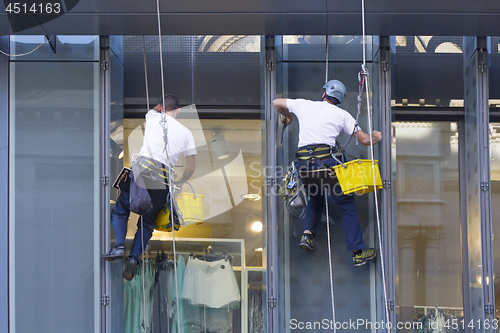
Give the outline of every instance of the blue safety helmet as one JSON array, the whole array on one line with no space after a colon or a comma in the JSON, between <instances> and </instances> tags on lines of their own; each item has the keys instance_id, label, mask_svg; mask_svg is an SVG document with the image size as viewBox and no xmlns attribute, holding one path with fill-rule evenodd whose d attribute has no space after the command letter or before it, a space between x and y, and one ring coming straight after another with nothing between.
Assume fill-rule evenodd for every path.
<instances>
[{"instance_id":1,"label":"blue safety helmet","mask_svg":"<svg viewBox=\"0 0 500 333\"><path fill-rule=\"evenodd\" d=\"M330 80L322 87L325 91L326 95L335 98L341 103L346 95L346 88L344 84L340 81L336 80Z\"/></svg>"}]
</instances>

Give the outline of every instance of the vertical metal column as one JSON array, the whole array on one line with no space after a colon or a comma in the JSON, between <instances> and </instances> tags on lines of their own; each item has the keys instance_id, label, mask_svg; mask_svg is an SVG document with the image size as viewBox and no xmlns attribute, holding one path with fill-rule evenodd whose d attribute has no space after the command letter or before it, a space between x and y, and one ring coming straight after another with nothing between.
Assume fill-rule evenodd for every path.
<instances>
[{"instance_id":1,"label":"vertical metal column","mask_svg":"<svg viewBox=\"0 0 500 333\"><path fill-rule=\"evenodd\" d=\"M277 148L276 137L276 115L272 103L275 97L276 87L275 56L275 41L273 36L266 36L265 41L266 58L265 91L265 113L266 135L266 166L270 171L271 177L267 178L265 186L267 210L267 265L268 315L268 332L279 332L278 325L278 308L277 303L278 297L277 278L278 259L277 248L278 243L277 212L277 197L273 191L275 184Z\"/></svg>"},{"instance_id":2,"label":"vertical metal column","mask_svg":"<svg viewBox=\"0 0 500 333\"><path fill-rule=\"evenodd\" d=\"M382 250L385 256L385 272L387 287L387 306L389 310L389 320L392 324L391 332L395 332L396 320L394 304L395 300L394 263L394 251L395 237L397 237L397 231L395 222L393 218L393 211L392 200L393 194L392 185L392 162L391 157L392 147L391 90L391 54L390 39L387 35L380 38L380 86L381 128L383 138L381 144L381 159L380 170L383 181L384 188L381 192L381 211L382 233L385 237Z\"/></svg>"},{"instance_id":3,"label":"vertical metal column","mask_svg":"<svg viewBox=\"0 0 500 333\"><path fill-rule=\"evenodd\" d=\"M2 235L2 239L0 243L2 244L0 260L0 298L0 332L9 332L9 316L8 262L9 250L8 252L9 243L8 239L9 223L9 215L8 211L9 203L9 112L9 58L0 54L0 199L0 235ZM2 36L0 39L0 49L5 52L9 52L9 36Z\"/></svg>"},{"instance_id":4,"label":"vertical metal column","mask_svg":"<svg viewBox=\"0 0 500 333\"><path fill-rule=\"evenodd\" d=\"M491 208L489 149L489 133L488 66L486 37L465 37L464 42L464 69L465 113L464 126L465 136L461 139L465 141L463 145L465 151L460 153L465 155L465 179L460 180L465 183L465 192L461 202L466 208L466 225L467 243L463 244L468 252L468 261L464 263L464 287L469 290L464 290L464 295L468 293L470 308L468 312L474 327L468 328L473 332L493 332L493 328L485 325L495 319L493 283Z\"/></svg>"},{"instance_id":5,"label":"vertical metal column","mask_svg":"<svg viewBox=\"0 0 500 333\"><path fill-rule=\"evenodd\" d=\"M100 202L101 240L100 253L105 253L109 251L110 227L110 222L109 218L110 214L109 176L110 172L110 145L109 141L110 135L110 77L109 73L110 55L109 36L100 36L100 63L101 67L100 72L100 171L101 179ZM101 332L105 333L111 331L111 327L109 305L109 297L111 289L110 274L110 263L102 259L100 267L101 273Z\"/></svg>"}]
</instances>

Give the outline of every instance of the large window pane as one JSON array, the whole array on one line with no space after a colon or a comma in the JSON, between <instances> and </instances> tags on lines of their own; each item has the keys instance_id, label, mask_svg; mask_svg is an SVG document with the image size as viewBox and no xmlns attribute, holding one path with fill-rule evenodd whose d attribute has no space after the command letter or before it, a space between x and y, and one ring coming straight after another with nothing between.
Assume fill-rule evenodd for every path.
<instances>
[{"instance_id":1,"label":"large window pane","mask_svg":"<svg viewBox=\"0 0 500 333\"><path fill-rule=\"evenodd\" d=\"M310 332L330 331L333 318L330 284L326 219L326 210L318 223L318 231L314 240L316 249L312 252L305 252L299 245L304 228L304 221L295 218L280 204L278 214L279 252L279 314L280 328L285 332L292 332L301 328ZM383 289L379 275L380 263L378 259L362 267L353 267L352 252L346 250L347 246L341 221L339 209L332 201L329 205L333 277L336 319L339 324L360 319L372 323L387 321L382 317L377 317L377 309L383 314L383 298L377 299L377 288ZM283 53L278 53L277 72L277 97L320 100L325 79L325 36L284 36L278 40L283 42ZM342 62L348 58L356 60L362 60L361 36L331 36L329 41L333 44L331 58L339 61L331 61L329 65L329 80L336 79L342 81L347 89L347 95L340 106L356 118L358 87L357 73L361 70L361 62ZM361 222L363 237L366 247L377 247L376 228L376 221L373 208L373 194L356 196L356 204ZM297 150L299 124L295 120L285 131L283 144L278 150L277 180L281 181L288 165L295 157ZM369 157L369 148L360 144L356 146L354 137L346 148L349 155ZM368 121L364 94L359 124L364 131L368 132ZM368 65L372 87L377 81L378 72L374 69L378 65L370 61ZM341 134L338 138L339 144L345 144L350 137L346 134ZM378 111L378 98L371 98L371 106ZM356 331L367 332L372 329L368 326L360 326ZM373 49L370 36L368 50Z\"/></svg>"},{"instance_id":2,"label":"large window pane","mask_svg":"<svg viewBox=\"0 0 500 333\"><path fill-rule=\"evenodd\" d=\"M461 255L461 244L458 160L458 123L438 122L394 122L393 127L393 178L395 217L397 224L397 245L395 253L396 267L396 301L398 322L416 322L427 325L447 316L461 320L463 316L463 295Z\"/></svg>"},{"instance_id":3,"label":"large window pane","mask_svg":"<svg viewBox=\"0 0 500 333\"><path fill-rule=\"evenodd\" d=\"M99 278L98 197L99 182L98 165L98 84L99 64L95 62L80 63L76 62L13 62L11 66L10 135L11 148L10 155L10 221L9 225L10 255L10 324L13 332L97 332L99 320Z\"/></svg>"},{"instance_id":4,"label":"large window pane","mask_svg":"<svg viewBox=\"0 0 500 333\"><path fill-rule=\"evenodd\" d=\"M178 320L183 331L200 331L263 332L266 328L267 299L266 292L266 226L263 187L265 146L264 119L261 94L264 90L262 76L265 70L260 36L163 36L166 93L177 94L183 107L176 119L193 133L197 151L195 172L189 180L194 189L184 184L183 193L193 193L202 198L203 223L186 221L175 234L175 257L173 242L173 233L162 228L154 231L145 255L140 259L148 266L151 262L157 267L166 267L167 274L177 274L179 299L177 303L177 290L170 294L168 301L180 304L179 309L163 302L164 271L159 269L155 275L154 302L142 317L132 315L127 309L143 309L141 298L131 299L131 291L142 292L141 272L139 268L132 282L124 281L124 328L140 329L144 322L155 332L176 331ZM132 166L134 154L139 152L142 145L146 110L142 37L126 36L124 40L125 116L123 123L123 166ZM183 284L188 279L181 271L195 257L209 264L211 255L229 255L229 262L219 262L223 270L232 269L241 299L237 304L229 304L217 309L208 303L198 304L185 295L194 292ZM158 41L156 37L146 37L146 54L148 65L151 109L161 99L161 86L152 82L159 82ZM139 217L133 213L129 218L125 249L130 250ZM113 262L112 278L113 288L120 285L122 260ZM186 160L182 155L174 167L179 179L186 165ZM212 284L205 289L218 289L221 285ZM120 314L115 314L112 320L121 320ZM224 318L213 319L216 312ZM189 211L183 211L184 219L189 215ZM178 272L172 271L174 262ZM217 321L222 327L216 328ZM116 332L121 332L118 324ZM247 119L240 118L243 113Z\"/></svg>"}]
</instances>

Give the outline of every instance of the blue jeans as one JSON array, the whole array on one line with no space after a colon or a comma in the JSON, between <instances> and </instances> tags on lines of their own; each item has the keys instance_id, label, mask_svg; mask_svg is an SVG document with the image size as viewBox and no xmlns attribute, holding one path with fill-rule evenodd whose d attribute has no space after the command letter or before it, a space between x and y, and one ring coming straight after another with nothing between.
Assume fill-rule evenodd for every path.
<instances>
[{"instance_id":1,"label":"blue jeans","mask_svg":"<svg viewBox=\"0 0 500 333\"><path fill-rule=\"evenodd\" d=\"M151 238L154 230L154 223L159 213L163 209L164 205L153 202L153 207L149 212L138 219L137 226L138 230L136 232L131 250L129 255L138 259ZM128 221L130 214L130 197L128 192L122 192L112 210L112 224L116 239L117 244L121 243L125 245L125 241L127 230ZM143 221L144 227L141 233L141 220Z\"/></svg>"},{"instance_id":2,"label":"blue jeans","mask_svg":"<svg viewBox=\"0 0 500 333\"><path fill-rule=\"evenodd\" d=\"M338 206L340 210L340 216L343 226L346 240L347 250L353 251L365 248L362 236L362 232L357 210L355 204L355 200L354 195L346 195L342 194L340 186L326 186L328 199L333 200ZM317 224L321 217L323 212L326 212L325 207L324 188L309 191L309 201L306 209L306 213L304 221L304 230L308 230L316 235ZM320 168L320 165L316 162L309 162L299 161L296 165L297 168L306 168L312 170ZM336 161L332 158L320 161L324 164L330 166L336 165Z\"/></svg>"}]
</instances>

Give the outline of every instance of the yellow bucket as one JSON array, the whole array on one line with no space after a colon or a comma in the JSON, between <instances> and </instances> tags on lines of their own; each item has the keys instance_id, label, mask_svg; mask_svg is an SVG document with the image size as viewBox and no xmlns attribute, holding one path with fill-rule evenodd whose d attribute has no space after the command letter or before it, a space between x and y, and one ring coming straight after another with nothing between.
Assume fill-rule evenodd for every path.
<instances>
[{"instance_id":1,"label":"yellow bucket","mask_svg":"<svg viewBox=\"0 0 500 333\"><path fill-rule=\"evenodd\" d=\"M194 224L201 224L203 221L203 205L202 203L203 199L203 195L196 195L192 193L180 193L179 195L180 199L178 201L178 207L182 214L185 225Z\"/></svg>"},{"instance_id":2,"label":"yellow bucket","mask_svg":"<svg viewBox=\"0 0 500 333\"><path fill-rule=\"evenodd\" d=\"M154 229L160 231L164 231L171 232L172 230L171 226L167 228L167 226L170 222L170 212L168 208L167 209L163 209L159 214L156 220L155 219L155 224Z\"/></svg>"},{"instance_id":3,"label":"yellow bucket","mask_svg":"<svg viewBox=\"0 0 500 333\"><path fill-rule=\"evenodd\" d=\"M374 183L372 161L367 159L359 159L344 163L345 167L341 165L333 166L343 193L348 194L352 193L363 194L369 193L379 189L383 188L382 182L377 159L374 164L375 174L375 185Z\"/></svg>"},{"instance_id":4,"label":"yellow bucket","mask_svg":"<svg viewBox=\"0 0 500 333\"><path fill-rule=\"evenodd\" d=\"M184 226L192 224L201 224L203 221L203 214L202 195L195 195L191 193L180 193L177 203L179 210L179 215L182 215L184 223ZM163 209L160 213L155 221L155 230L171 232L172 230L171 226L167 228L167 226L170 222L170 213L169 209Z\"/></svg>"}]
</instances>

